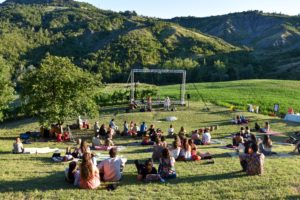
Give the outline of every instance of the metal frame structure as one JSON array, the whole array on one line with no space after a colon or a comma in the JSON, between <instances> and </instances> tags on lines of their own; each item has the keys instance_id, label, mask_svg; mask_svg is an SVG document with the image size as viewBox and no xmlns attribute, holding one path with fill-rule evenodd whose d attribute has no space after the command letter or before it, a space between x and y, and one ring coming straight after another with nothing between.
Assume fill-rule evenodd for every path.
<instances>
[{"instance_id":1,"label":"metal frame structure","mask_svg":"<svg viewBox=\"0 0 300 200\"><path fill-rule=\"evenodd\" d=\"M172 101L173 104L176 104L185 105L185 94L186 76L186 70L178 70L160 69L132 69L130 74L131 82L131 99L135 100L134 97L135 89L135 85L134 74L137 73L159 73L157 74L165 73L182 74L182 83L180 89L180 97L181 95L180 101Z\"/></svg>"}]
</instances>

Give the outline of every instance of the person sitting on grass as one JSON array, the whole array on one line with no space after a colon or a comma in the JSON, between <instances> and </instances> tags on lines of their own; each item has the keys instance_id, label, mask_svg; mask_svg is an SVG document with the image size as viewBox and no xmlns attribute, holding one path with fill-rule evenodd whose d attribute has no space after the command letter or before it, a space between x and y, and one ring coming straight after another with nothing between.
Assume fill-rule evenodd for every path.
<instances>
[{"instance_id":1,"label":"person sitting on grass","mask_svg":"<svg viewBox=\"0 0 300 200\"><path fill-rule=\"evenodd\" d=\"M107 159L100 162L99 166L98 164L98 169L100 170L101 180L105 181L106 182L113 182L120 181L120 180L122 177L122 172L124 167L127 160L117 157L117 150L116 148L112 148L109 152L110 158Z\"/></svg>"},{"instance_id":2,"label":"person sitting on grass","mask_svg":"<svg viewBox=\"0 0 300 200\"><path fill-rule=\"evenodd\" d=\"M172 147L170 150L170 153L172 157L176 160L178 159L181 149L179 145L178 147L178 142L175 140L174 142L173 140Z\"/></svg>"},{"instance_id":3,"label":"person sitting on grass","mask_svg":"<svg viewBox=\"0 0 300 200\"><path fill-rule=\"evenodd\" d=\"M165 136L161 136L161 145L163 148L167 148L168 146Z\"/></svg>"},{"instance_id":4,"label":"person sitting on grass","mask_svg":"<svg viewBox=\"0 0 300 200\"><path fill-rule=\"evenodd\" d=\"M128 135L129 130L129 126L126 120L125 122L124 120L123 129L122 135Z\"/></svg>"},{"instance_id":5,"label":"person sitting on grass","mask_svg":"<svg viewBox=\"0 0 300 200\"><path fill-rule=\"evenodd\" d=\"M272 141L269 135L264 135L263 141L259 144L259 152L265 155L266 156L270 156L276 154L275 152L272 152Z\"/></svg>"},{"instance_id":6,"label":"person sitting on grass","mask_svg":"<svg viewBox=\"0 0 300 200\"><path fill-rule=\"evenodd\" d=\"M99 133L101 136L106 136L107 134L107 132L105 124L102 124L100 128Z\"/></svg>"},{"instance_id":7,"label":"person sitting on grass","mask_svg":"<svg viewBox=\"0 0 300 200\"><path fill-rule=\"evenodd\" d=\"M177 160L180 161L188 161L192 159L191 152L191 147L188 142L188 140L189 139L185 138L184 137L181 150L179 156Z\"/></svg>"},{"instance_id":8,"label":"person sitting on grass","mask_svg":"<svg viewBox=\"0 0 300 200\"><path fill-rule=\"evenodd\" d=\"M261 127L260 132L265 133L271 132L270 131L270 126L269 122L265 122L265 124L264 128L262 128Z\"/></svg>"},{"instance_id":9,"label":"person sitting on grass","mask_svg":"<svg viewBox=\"0 0 300 200\"><path fill-rule=\"evenodd\" d=\"M178 136L183 137L181 136L185 136L186 132L186 131L183 126L179 129L181 130L178 132Z\"/></svg>"},{"instance_id":10,"label":"person sitting on grass","mask_svg":"<svg viewBox=\"0 0 300 200\"><path fill-rule=\"evenodd\" d=\"M140 132L140 128L135 122L134 125L131 131L131 136L137 136L138 132Z\"/></svg>"},{"instance_id":11,"label":"person sitting on grass","mask_svg":"<svg viewBox=\"0 0 300 200\"><path fill-rule=\"evenodd\" d=\"M115 129L111 127L113 126L109 125L109 127L107 131L107 137L112 140L114 135L115 135Z\"/></svg>"},{"instance_id":12,"label":"person sitting on grass","mask_svg":"<svg viewBox=\"0 0 300 200\"><path fill-rule=\"evenodd\" d=\"M160 159L159 169L159 173L161 176L161 177L165 179L176 178L175 164L175 160L174 158L170 156L169 150L166 148L162 150L162 157Z\"/></svg>"},{"instance_id":13,"label":"person sitting on grass","mask_svg":"<svg viewBox=\"0 0 300 200\"><path fill-rule=\"evenodd\" d=\"M211 142L211 135L208 131L208 128L205 128L204 133L202 139L202 144L205 145L209 145Z\"/></svg>"},{"instance_id":14,"label":"person sitting on grass","mask_svg":"<svg viewBox=\"0 0 300 200\"><path fill-rule=\"evenodd\" d=\"M140 124L140 131L138 132L138 136L141 136L146 135L147 130L147 126L145 122L142 122L141 126Z\"/></svg>"},{"instance_id":15,"label":"person sitting on grass","mask_svg":"<svg viewBox=\"0 0 300 200\"><path fill-rule=\"evenodd\" d=\"M142 137L142 141L141 145L153 145L154 143L154 142L150 140L150 136L147 134Z\"/></svg>"},{"instance_id":16,"label":"person sitting on grass","mask_svg":"<svg viewBox=\"0 0 300 200\"><path fill-rule=\"evenodd\" d=\"M155 181L165 182L165 181L158 173L156 169L153 165L153 161L150 159L149 159L145 161L145 164L139 164L138 160L135 160L135 164L138 172L137 180L142 181L150 182Z\"/></svg>"},{"instance_id":17,"label":"person sitting on grass","mask_svg":"<svg viewBox=\"0 0 300 200\"><path fill-rule=\"evenodd\" d=\"M160 140L157 136L155 142L153 146L153 150L152 157L153 161L159 161L159 160L161 157L162 150L163 148Z\"/></svg>"},{"instance_id":18,"label":"person sitting on grass","mask_svg":"<svg viewBox=\"0 0 300 200\"><path fill-rule=\"evenodd\" d=\"M237 146L236 147L240 145L238 144L244 144L244 140L241 134L242 133L237 133L233 138L232 140L233 144L233 146Z\"/></svg>"},{"instance_id":19,"label":"person sitting on grass","mask_svg":"<svg viewBox=\"0 0 300 200\"><path fill-rule=\"evenodd\" d=\"M191 152L192 158L194 161L208 159L212 159L212 155L208 152L204 153L197 153L197 146L195 145L193 140L191 139L189 139L188 142L191 146Z\"/></svg>"},{"instance_id":20,"label":"person sitting on grass","mask_svg":"<svg viewBox=\"0 0 300 200\"><path fill-rule=\"evenodd\" d=\"M15 143L13 143L13 153L15 154L19 154L24 153L24 148L22 143L19 137L17 137Z\"/></svg>"},{"instance_id":21,"label":"person sitting on grass","mask_svg":"<svg viewBox=\"0 0 300 200\"><path fill-rule=\"evenodd\" d=\"M77 162L73 161L69 163L69 167L65 169L65 180L69 183L74 185L75 186L79 186L80 176L80 171L77 165Z\"/></svg>"},{"instance_id":22,"label":"person sitting on grass","mask_svg":"<svg viewBox=\"0 0 300 200\"><path fill-rule=\"evenodd\" d=\"M243 154L239 156L240 160L240 163L242 167L242 170L246 172L249 175L262 175L264 171L264 159L266 157L262 154L258 153L258 145L255 143L252 142L248 144L245 149L245 154Z\"/></svg>"},{"instance_id":23,"label":"person sitting on grass","mask_svg":"<svg viewBox=\"0 0 300 200\"><path fill-rule=\"evenodd\" d=\"M193 132L191 136L191 138L194 142L194 144L199 145L201 144L201 140L200 137L199 132L200 131L197 130L193 131Z\"/></svg>"},{"instance_id":24,"label":"person sitting on grass","mask_svg":"<svg viewBox=\"0 0 300 200\"><path fill-rule=\"evenodd\" d=\"M99 146L103 144L102 143L99 137L99 135L98 135L92 138L92 146L94 149Z\"/></svg>"},{"instance_id":25,"label":"person sitting on grass","mask_svg":"<svg viewBox=\"0 0 300 200\"><path fill-rule=\"evenodd\" d=\"M251 132L248 126L247 127L246 125L245 130L243 137L244 139L248 139L250 136Z\"/></svg>"},{"instance_id":26,"label":"person sitting on grass","mask_svg":"<svg viewBox=\"0 0 300 200\"><path fill-rule=\"evenodd\" d=\"M80 166L80 179L79 184L80 188L85 189L94 189L100 186L100 182L99 171L97 167L92 163L92 155L89 153L84 153L82 158L82 162Z\"/></svg>"},{"instance_id":27,"label":"person sitting on grass","mask_svg":"<svg viewBox=\"0 0 300 200\"><path fill-rule=\"evenodd\" d=\"M168 130L168 137L171 137L169 138L173 137L174 133L174 129L172 124L171 124Z\"/></svg>"}]
</instances>

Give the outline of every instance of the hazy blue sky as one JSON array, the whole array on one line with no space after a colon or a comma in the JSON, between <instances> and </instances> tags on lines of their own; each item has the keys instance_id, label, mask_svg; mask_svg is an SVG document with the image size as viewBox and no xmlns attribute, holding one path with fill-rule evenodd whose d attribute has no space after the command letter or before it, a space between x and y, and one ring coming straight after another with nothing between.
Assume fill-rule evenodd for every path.
<instances>
[{"instance_id":1,"label":"hazy blue sky","mask_svg":"<svg viewBox=\"0 0 300 200\"><path fill-rule=\"evenodd\" d=\"M300 0L81 0L83 1L91 3L100 8L105 9L109 9L115 11L135 10L138 14L147 16L151 16L165 18L169 18L177 16L207 16L225 14L232 12L236 12L250 10L262 10L266 12L280 12L286 14L292 15L296 15L300 13Z\"/></svg>"},{"instance_id":2,"label":"hazy blue sky","mask_svg":"<svg viewBox=\"0 0 300 200\"><path fill-rule=\"evenodd\" d=\"M163 18L169 18L177 16L207 16L225 14L232 12L237 12L251 10L261 10L265 12L280 12L285 14L294 15L298 15L300 12L300 0L79 0L83 2L88 2L102 9L107 9L115 11L135 10L138 14L148 16L158 17ZM1 3L4 0L0 0Z\"/></svg>"}]
</instances>

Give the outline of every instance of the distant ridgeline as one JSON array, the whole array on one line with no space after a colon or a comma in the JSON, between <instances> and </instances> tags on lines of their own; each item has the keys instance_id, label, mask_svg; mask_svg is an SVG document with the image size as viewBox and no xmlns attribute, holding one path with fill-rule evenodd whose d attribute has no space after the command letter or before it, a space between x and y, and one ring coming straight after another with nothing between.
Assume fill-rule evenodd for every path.
<instances>
[{"instance_id":1,"label":"distant ridgeline","mask_svg":"<svg viewBox=\"0 0 300 200\"><path fill-rule=\"evenodd\" d=\"M0 54L11 67L13 81L17 83L21 75L26 72L28 68L39 67L40 62L48 54L70 58L79 67L102 76L104 82L126 82L131 68L146 68L187 69L187 81L218 81L253 78L278 78L299 79L300 75L298 67L300 63L300 20L298 16L291 17L278 14L267 14L257 11L252 11L205 18L181 17L168 20L139 16L134 12L128 11L119 13L99 9L87 3L82 3L71 0L8 0L0 5ZM142 82L165 84L177 82L178 77L170 77L140 76L136 80Z\"/></svg>"},{"instance_id":2,"label":"distant ridgeline","mask_svg":"<svg viewBox=\"0 0 300 200\"><path fill-rule=\"evenodd\" d=\"M71 3L72 4L76 4L76 2L72 0L7 0L3 3L6 4L11 4L15 3L20 4L45 4L43 5L50 4L67 4Z\"/></svg>"}]
</instances>

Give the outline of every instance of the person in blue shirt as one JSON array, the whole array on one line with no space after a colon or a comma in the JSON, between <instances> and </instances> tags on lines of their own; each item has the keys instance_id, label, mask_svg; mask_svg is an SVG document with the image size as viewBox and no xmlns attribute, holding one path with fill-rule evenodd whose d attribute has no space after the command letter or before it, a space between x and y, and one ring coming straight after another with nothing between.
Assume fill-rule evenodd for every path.
<instances>
[{"instance_id":1,"label":"person in blue shirt","mask_svg":"<svg viewBox=\"0 0 300 200\"><path fill-rule=\"evenodd\" d=\"M137 134L140 136L142 136L146 134L147 130L147 126L145 122L142 122L141 126L140 124L140 132Z\"/></svg>"}]
</instances>

